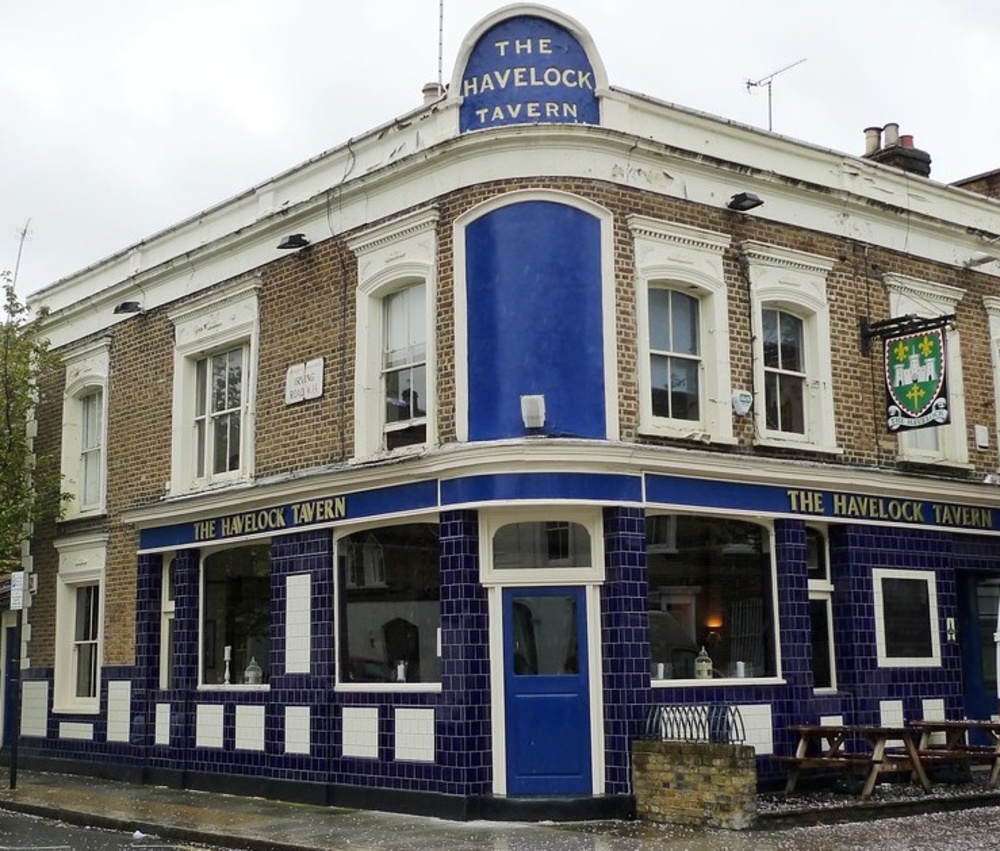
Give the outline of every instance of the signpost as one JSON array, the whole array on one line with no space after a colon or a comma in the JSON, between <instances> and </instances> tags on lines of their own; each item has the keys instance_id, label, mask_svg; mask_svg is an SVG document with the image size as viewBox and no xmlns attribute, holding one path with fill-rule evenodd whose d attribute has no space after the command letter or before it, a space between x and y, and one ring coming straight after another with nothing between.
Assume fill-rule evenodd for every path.
<instances>
[{"instance_id":1,"label":"signpost","mask_svg":"<svg viewBox=\"0 0 1000 851\"><path fill-rule=\"evenodd\" d=\"M20 718L21 704L20 687L21 683L20 674L20 667L22 624L26 578L25 571L12 571L10 581L10 610L16 612L15 639L17 651L14 672L8 678L8 687L12 687L15 693L14 697L15 715L13 723L13 732L11 744L11 754L9 788L14 790L17 785L18 753L18 745L20 734Z\"/></svg>"}]
</instances>

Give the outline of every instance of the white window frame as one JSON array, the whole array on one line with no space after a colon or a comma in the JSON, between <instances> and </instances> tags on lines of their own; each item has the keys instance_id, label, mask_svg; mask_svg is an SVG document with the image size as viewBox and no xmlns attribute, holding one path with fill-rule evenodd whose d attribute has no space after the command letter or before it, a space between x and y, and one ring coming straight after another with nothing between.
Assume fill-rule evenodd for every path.
<instances>
[{"instance_id":1,"label":"white window frame","mask_svg":"<svg viewBox=\"0 0 1000 851\"><path fill-rule=\"evenodd\" d=\"M627 217L633 238L636 270L636 295L639 398L639 431L644 434L728 444L734 443L731 406L730 346L727 291L723 268L723 256L730 244L729 236L702 229L635 215ZM697 299L699 307L699 420L680 420L653 416L650 361L649 290L655 287L671 289Z\"/></svg>"},{"instance_id":2,"label":"white window frame","mask_svg":"<svg viewBox=\"0 0 1000 851\"><path fill-rule=\"evenodd\" d=\"M439 215L436 208L426 208L366 231L347 243L358 259L355 382L354 459L360 461L386 456L417 454L436 444L436 291L436 227ZM424 401L426 433L424 442L388 450L384 445L386 420L383 384L384 298L417 282L423 284L426 310L426 397Z\"/></svg>"},{"instance_id":3,"label":"white window frame","mask_svg":"<svg viewBox=\"0 0 1000 851\"><path fill-rule=\"evenodd\" d=\"M63 397L63 413L61 455L61 469L64 490L72 495L65 505L64 520L103 514L106 510L107 426L109 360L110 338L103 338L70 353L65 359L66 381ZM100 477L97 501L85 501L85 466L83 441L85 401L97 393L101 393L100 414L100 430L97 436L99 457L98 470Z\"/></svg>"},{"instance_id":4,"label":"white window frame","mask_svg":"<svg viewBox=\"0 0 1000 851\"><path fill-rule=\"evenodd\" d=\"M604 583L605 578L603 535L603 518L600 510L569 506L548 505L531 509L485 509L480 515L480 580L484 586L554 586ZM590 565L585 567L513 568L496 568L493 563L493 541L495 533L503 526L520 522L528 523L565 522L581 524L590 534Z\"/></svg>"},{"instance_id":5,"label":"white window frame","mask_svg":"<svg viewBox=\"0 0 1000 851\"><path fill-rule=\"evenodd\" d=\"M941 667L939 615L936 586L936 575L933 571L880 568L875 568L872 572L875 610L877 656L879 668ZM893 578L927 582L928 589L928 601L930 634L932 647L930 657L889 657L886 649L884 603L881 580L885 578Z\"/></svg>"},{"instance_id":6,"label":"white window frame","mask_svg":"<svg viewBox=\"0 0 1000 851\"><path fill-rule=\"evenodd\" d=\"M830 684L826 686L816 686L814 690L820 693L833 692L837 690L836 652L832 605L834 587L830 574L831 570L829 542L827 530L819 527L807 527L818 535L820 544L823 548L822 563L825 567L825 575L808 579L808 597L810 604L815 601L820 601L824 603L828 635L827 640L829 651Z\"/></svg>"},{"instance_id":7,"label":"white window frame","mask_svg":"<svg viewBox=\"0 0 1000 851\"><path fill-rule=\"evenodd\" d=\"M175 594L176 589L172 587L171 579L176 570L176 555L171 552L167 552L162 555L161 586L161 613L160 634L159 685L161 689L171 688L171 639L175 636L173 631L176 627L175 614L176 609Z\"/></svg>"},{"instance_id":8,"label":"white window frame","mask_svg":"<svg viewBox=\"0 0 1000 851\"><path fill-rule=\"evenodd\" d=\"M254 472L254 444L256 401L256 384L259 338L258 293L260 282L252 279L215 290L209 296L170 313L169 317L175 327L174 372L171 439L172 443L172 469L168 492L174 495L250 481ZM214 475L207 468L204 477L196 474L197 447L195 436L196 376L198 362L213 354L234 349L242 344L244 348L240 468Z\"/></svg>"},{"instance_id":9,"label":"white window frame","mask_svg":"<svg viewBox=\"0 0 1000 851\"><path fill-rule=\"evenodd\" d=\"M345 582L342 587L340 580L339 555L343 539L365 531L375 531L391 526L419 524L434 524L441 528L440 517L437 513L423 515L419 514L402 518L382 518L336 527L333 543L333 551L335 555L334 582L334 643L337 666L335 692L386 692L441 693L442 681L414 682L389 682L367 683L341 679L343 672L340 664L344 626L341 611L341 595L345 590L365 587L386 588L384 562L378 558L378 564L363 567L366 579L370 576L376 580L370 587L347 582L347 570L344 571ZM436 637L439 658L441 656L442 616L439 607Z\"/></svg>"},{"instance_id":10,"label":"white window frame","mask_svg":"<svg viewBox=\"0 0 1000 851\"><path fill-rule=\"evenodd\" d=\"M988 318L992 370L993 374L994 400L994 421L996 425L994 433L994 441L1000 447L1000 297L994 296L983 296L983 302Z\"/></svg>"},{"instance_id":11,"label":"white window frame","mask_svg":"<svg viewBox=\"0 0 1000 851\"><path fill-rule=\"evenodd\" d=\"M205 610L206 606L205 595L206 563L208 558L227 550L263 546L270 546L270 538L256 538L228 544L224 546L208 548L201 551L198 566L198 614L197 621L198 665L197 674L199 691L270 691L270 682L253 684L243 682L246 667L237 667L237 660L233 659L230 668L230 683L221 682L209 683L204 681L206 666L204 655L206 628ZM273 597L269 595L271 602L269 610L269 632L276 616ZM273 549L270 564L270 576L273 581L274 574Z\"/></svg>"},{"instance_id":12,"label":"white window frame","mask_svg":"<svg viewBox=\"0 0 1000 851\"><path fill-rule=\"evenodd\" d=\"M917 433L900 433L897 438L899 459L919 463L966 467L970 467L966 423L964 385L960 347L960 335L957 328L945 329L946 367L950 420L949 424L919 431L931 431L936 437L936 448L926 446ZM883 278L889 294L890 317L896 317L914 314L923 318L932 318L953 314L964 293L959 288L901 275L888 273Z\"/></svg>"},{"instance_id":13,"label":"white window frame","mask_svg":"<svg viewBox=\"0 0 1000 851\"><path fill-rule=\"evenodd\" d=\"M757 445L793 448L838 454L842 452L836 441L835 416L831 359L832 348L829 305L826 288L826 278L836 261L821 256L746 240L741 245L749 280L753 342L755 400L754 407L755 441ZM803 403L804 434L780 431L767 428L765 391L762 312L765 307L784 311L795 315L803 321L803 356L806 376Z\"/></svg>"},{"instance_id":14,"label":"white window frame","mask_svg":"<svg viewBox=\"0 0 1000 851\"><path fill-rule=\"evenodd\" d=\"M107 535L91 535L57 540L55 546L59 555L59 568L56 587L56 626L53 695L53 712L97 714L99 710L104 641L105 601L105 569L107 542ZM77 613L77 590L87 586L96 586L98 590L99 622L97 648L96 695L88 697L76 696L77 671L75 647L75 632Z\"/></svg>"}]
</instances>

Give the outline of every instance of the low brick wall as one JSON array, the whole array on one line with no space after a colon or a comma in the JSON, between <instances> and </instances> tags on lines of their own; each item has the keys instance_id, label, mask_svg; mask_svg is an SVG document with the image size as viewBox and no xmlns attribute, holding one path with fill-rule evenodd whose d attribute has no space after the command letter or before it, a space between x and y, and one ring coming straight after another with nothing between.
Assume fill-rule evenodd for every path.
<instances>
[{"instance_id":1,"label":"low brick wall","mask_svg":"<svg viewBox=\"0 0 1000 851\"><path fill-rule=\"evenodd\" d=\"M752 826L756 820L757 780L755 751L753 747L741 745L639 740L632 744L633 786L638 818L655 822L688 825L701 825L733 829L744 829Z\"/></svg>"}]
</instances>

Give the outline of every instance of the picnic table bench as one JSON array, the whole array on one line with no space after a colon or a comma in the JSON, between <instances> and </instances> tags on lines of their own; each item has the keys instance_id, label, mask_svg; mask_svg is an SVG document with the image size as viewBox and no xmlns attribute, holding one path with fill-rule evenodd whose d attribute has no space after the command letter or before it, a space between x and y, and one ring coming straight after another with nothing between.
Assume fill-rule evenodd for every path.
<instances>
[{"instance_id":1,"label":"picnic table bench","mask_svg":"<svg viewBox=\"0 0 1000 851\"><path fill-rule=\"evenodd\" d=\"M927 763L945 761L954 761L966 764L977 762L990 766L989 788L996 788L1000 774L1000 722L988 720L969 719L923 720L910 722L909 726L920 734L918 750L921 760ZM970 733L983 733L992 744L978 744L970 741ZM936 735L943 735L944 741L935 743L932 738Z\"/></svg>"},{"instance_id":2,"label":"picnic table bench","mask_svg":"<svg viewBox=\"0 0 1000 851\"><path fill-rule=\"evenodd\" d=\"M925 792L930 791L930 784L918 748L917 740L918 732L913 727L870 725L796 725L789 728L799 736L794 756L777 756L778 761L790 766L785 789L786 794L793 792L802 770L829 769L847 770L866 775L861 797L866 800L871 796L880 775L886 772L905 772L920 783ZM848 741L853 746L849 751L846 746Z\"/></svg>"}]
</instances>

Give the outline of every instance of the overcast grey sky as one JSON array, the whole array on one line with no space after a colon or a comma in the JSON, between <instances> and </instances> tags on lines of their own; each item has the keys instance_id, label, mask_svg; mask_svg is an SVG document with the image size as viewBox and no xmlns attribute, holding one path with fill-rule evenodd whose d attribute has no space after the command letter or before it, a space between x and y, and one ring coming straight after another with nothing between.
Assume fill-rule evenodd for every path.
<instances>
[{"instance_id":1,"label":"overcast grey sky","mask_svg":"<svg viewBox=\"0 0 1000 851\"><path fill-rule=\"evenodd\" d=\"M0 269L15 267L20 231L31 220L20 266L18 292L31 293L421 104L421 86L438 77L439 0L0 0ZM947 182L1000 167L1000 58L1000 4L995 0L580 0L546 3L577 19L592 34L611 84L749 125L768 127L767 88L746 86L803 58L807 60L774 77L772 86L774 131L855 156L864 150L863 128L895 122L932 156L932 179ZM505 3L488 0L444 0L444 80L450 79L460 42L477 22Z\"/></svg>"}]
</instances>

